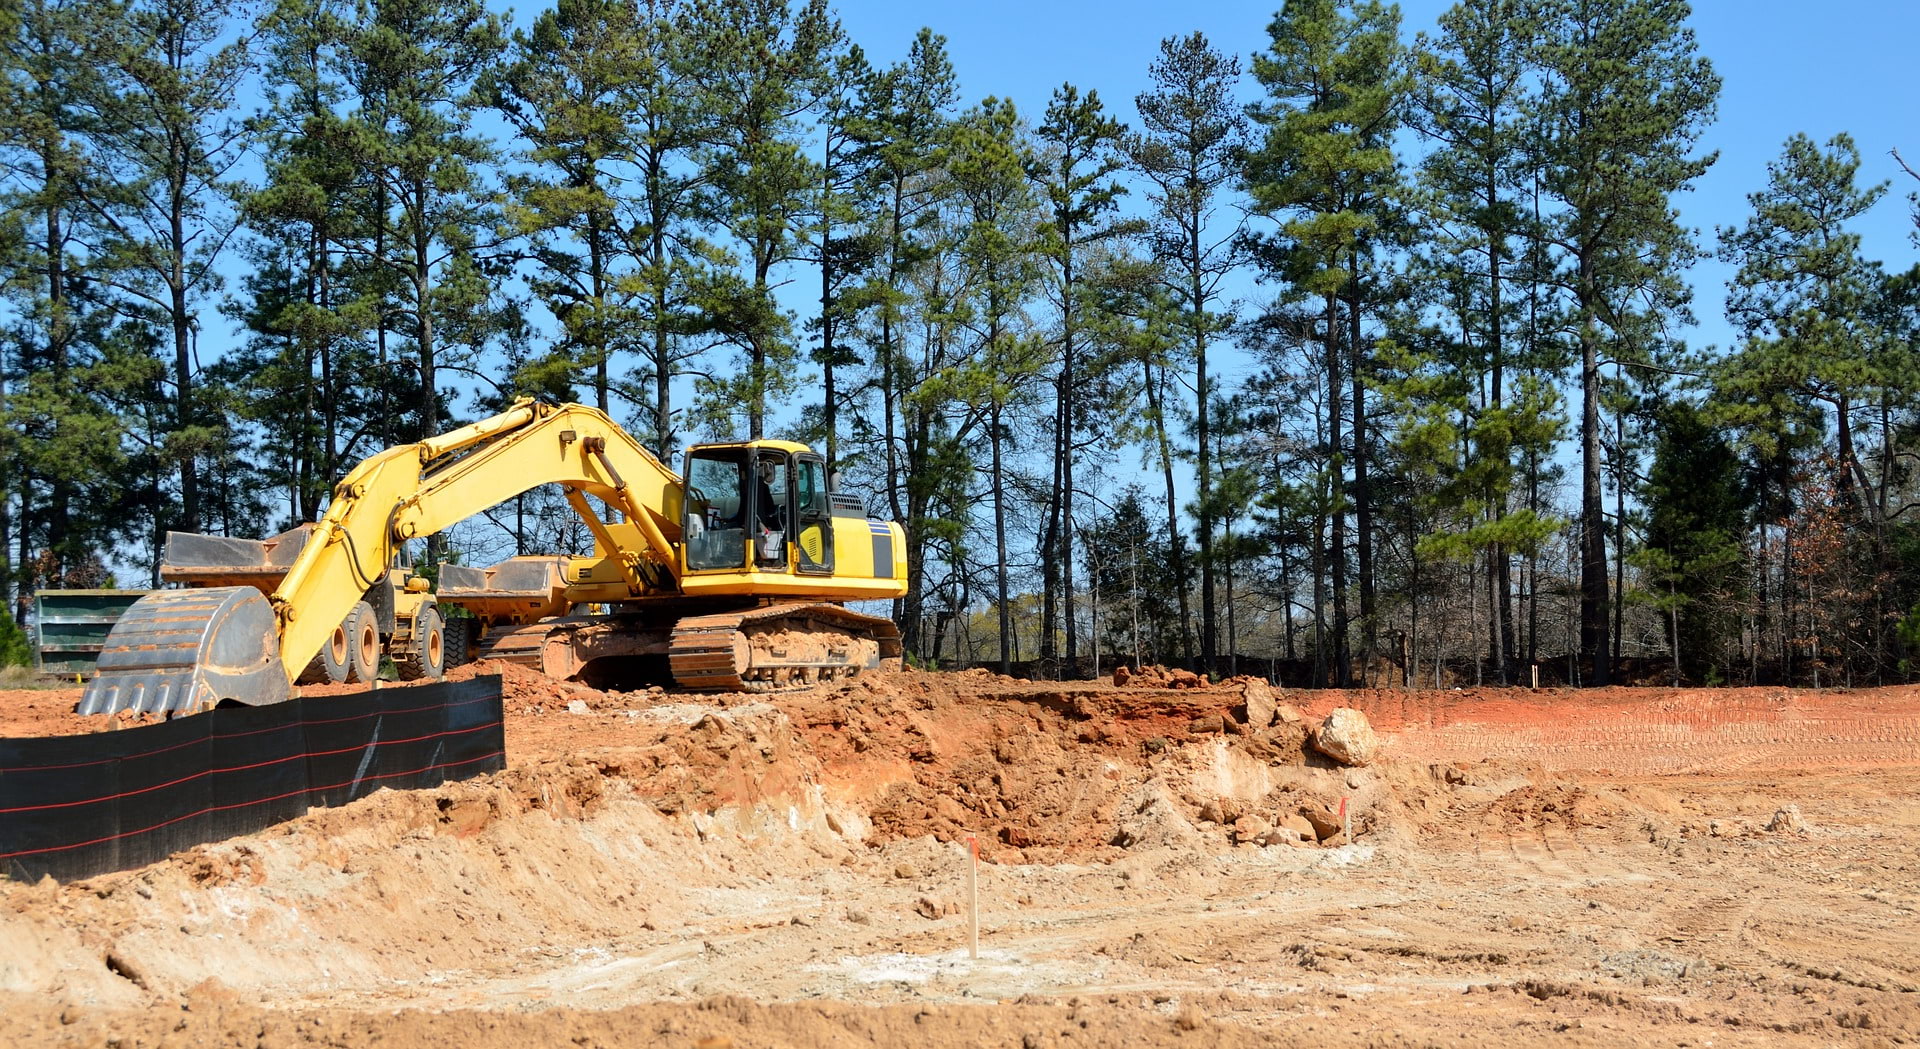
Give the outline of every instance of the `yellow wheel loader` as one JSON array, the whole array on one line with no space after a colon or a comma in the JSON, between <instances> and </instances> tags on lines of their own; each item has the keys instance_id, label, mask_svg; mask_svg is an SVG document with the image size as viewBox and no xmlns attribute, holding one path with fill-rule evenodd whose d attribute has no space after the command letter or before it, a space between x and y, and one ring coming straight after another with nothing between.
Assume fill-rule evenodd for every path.
<instances>
[{"instance_id":1,"label":"yellow wheel loader","mask_svg":"<svg viewBox=\"0 0 1920 1049\"><path fill-rule=\"evenodd\" d=\"M857 497L830 490L824 460L799 443L772 440L695 446L687 452L683 479L595 408L522 400L493 418L367 458L341 481L322 520L265 541L170 535L164 575L189 587L152 592L124 611L109 634L78 709L82 713L200 711L227 701L255 705L289 700L299 680L373 681L384 651L406 677L439 677L447 665L474 656L514 660L560 678L607 682L666 677L688 689L762 691L801 687L899 663L900 636L893 622L845 608L847 601L897 598L905 593L905 538L899 524L870 519ZM437 593L422 578L392 566L406 541L422 538L543 484L558 484L596 540L591 557L516 558L492 568L441 565ZM604 520L588 496L617 511L624 520Z\"/></svg>"}]
</instances>

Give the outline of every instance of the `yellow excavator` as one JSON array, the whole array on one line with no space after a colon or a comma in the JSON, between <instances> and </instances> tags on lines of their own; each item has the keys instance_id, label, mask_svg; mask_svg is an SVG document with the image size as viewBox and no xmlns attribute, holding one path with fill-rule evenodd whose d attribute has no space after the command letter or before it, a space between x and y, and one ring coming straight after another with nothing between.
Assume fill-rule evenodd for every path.
<instances>
[{"instance_id":1,"label":"yellow excavator","mask_svg":"<svg viewBox=\"0 0 1920 1049\"><path fill-rule=\"evenodd\" d=\"M169 538L170 578L190 585L146 594L123 613L108 636L78 709L81 713L202 711L225 701L256 705L290 699L299 680L373 680L384 650L404 677L433 678L470 655L518 661L560 678L619 680L613 669L655 672L688 689L764 691L797 688L898 664L902 647L894 622L844 607L847 601L896 598L906 593L904 532L898 524L869 518L858 497L831 490L824 460L801 444L775 440L697 445L686 452L684 477L676 474L597 409L522 399L497 416L365 459L339 483L321 521L263 542L177 534ZM596 540L592 556L514 559L488 569L443 564L437 594L426 579L394 565L405 546L544 484L557 484ZM588 496L618 513L603 518Z\"/></svg>"}]
</instances>

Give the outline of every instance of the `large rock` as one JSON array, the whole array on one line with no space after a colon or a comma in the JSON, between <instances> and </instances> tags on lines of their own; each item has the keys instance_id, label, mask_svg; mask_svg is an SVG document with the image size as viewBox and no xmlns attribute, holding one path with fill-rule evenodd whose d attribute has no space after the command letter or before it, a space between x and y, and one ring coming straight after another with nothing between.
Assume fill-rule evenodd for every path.
<instances>
[{"instance_id":1,"label":"large rock","mask_svg":"<svg viewBox=\"0 0 1920 1049\"><path fill-rule=\"evenodd\" d=\"M1208 684L1207 679L1191 671L1179 668L1175 668L1168 672L1166 688L1178 690L1203 688Z\"/></svg>"},{"instance_id":2,"label":"large rock","mask_svg":"<svg viewBox=\"0 0 1920 1049\"><path fill-rule=\"evenodd\" d=\"M1805 833L1808 828L1797 804L1788 804L1776 810L1765 828L1768 832L1783 833Z\"/></svg>"},{"instance_id":3,"label":"large rock","mask_svg":"<svg viewBox=\"0 0 1920 1049\"><path fill-rule=\"evenodd\" d=\"M1248 677L1243 685L1243 694L1246 713L1246 724L1255 732L1266 728L1274 723L1279 700L1270 686L1265 680Z\"/></svg>"},{"instance_id":4,"label":"large rock","mask_svg":"<svg viewBox=\"0 0 1920 1049\"><path fill-rule=\"evenodd\" d=\"M1231 827L1232 840L1236 843L1258 842L1272 831L1272 827L1266 820L1257 815L1247 814L1236 819Z\"/></svg>"},{"instance_id":5,"label":"large rock","mask_svg":"<svg viewBox=\"0 0 1920 1049\"><path fill-rule=\"evenodd\" d=\"M1340 818L1334 810L1324 804L1318 803L1310 803L1299 806L1297 817L1307 824L1311 830L1311 835L1314 840L1324 840L1342 832L1342 824Z\"/></svg>"},{"instance_id":6,"label":"large rock","mask_svg":"<svg viewBox=\"0 0 1920 1049\"><path fill-rule=\"evenodd\" d=\"M1290 836L1291 841L1316 842L1319 838L1315 825L1302 815L1294 814L1279 818L1275 828L1275 834Z\"/></svg>"},{"instance_id":7,"label":"large rock","mask_svg":"<svg viewBox=\"0 0 1920 1049\"><path fill-rule=\"evenodd\" d=\"M1378 758L1379 742L1364 713L1351 708L1337 708L1330 712L1314 734L1313 744L1317 750L1343 765L1354 766L1366 766Z\"/></svg>"}]
</instances>

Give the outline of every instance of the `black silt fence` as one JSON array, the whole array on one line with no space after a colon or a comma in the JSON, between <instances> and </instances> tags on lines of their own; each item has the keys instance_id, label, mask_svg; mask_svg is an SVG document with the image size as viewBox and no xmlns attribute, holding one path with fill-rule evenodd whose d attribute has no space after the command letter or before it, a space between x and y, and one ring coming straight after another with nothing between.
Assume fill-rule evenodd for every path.
<instances>
[{"instance_id":1,"label":"black silt fence","mask_svg":"<svg viewBox=\"0 0 1920 1049\"><path fill-rule=\"evenodd\" d=\"M120 731L76 736L0 739L0 873L28 882L46 875L65 881L146 865L194 845L247 833L299 816L311 806L339 806L383 787L415 790L504 768L501 679L490 675L466 681L312 698L259 707L232 707Z\"/></svg>"}]
</instances>

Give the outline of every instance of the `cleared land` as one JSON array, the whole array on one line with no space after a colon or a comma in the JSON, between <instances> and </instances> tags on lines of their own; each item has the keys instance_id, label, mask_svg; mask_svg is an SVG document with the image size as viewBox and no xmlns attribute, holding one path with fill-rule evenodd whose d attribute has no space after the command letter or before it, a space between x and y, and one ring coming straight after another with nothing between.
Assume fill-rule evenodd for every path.
<instances>
[{"instance_id":1,"label":"cleared land","mask_svg":"<svg viewBox=\"0 0 1920 1049\"><path fill-rule=\"evenodd\" d=\"M1920 1040L1920 688L1816 692L1783 689L1286 693L1303 718L1249 727L1241 683L1197 689L1015 682L984 673L889 675L816 692L768 697L596 692L485 664L507 677L507 771L425 793L389 792L153 866L69 886L0 884L0 1044L66 1046L581 1046L1470 1044L1897 1045ZM1366 769L1337 768L1306 745L1306 727L1337 704L1366 710L1384 740L1384 759ZM98 729L69 713L76 691L0 693L0 732L17 735ZM966 957L964 877L967 835L981 842L982 953ZM1261 845L1293 816L1323 841Z\"/></svg>"}]
</instances>

